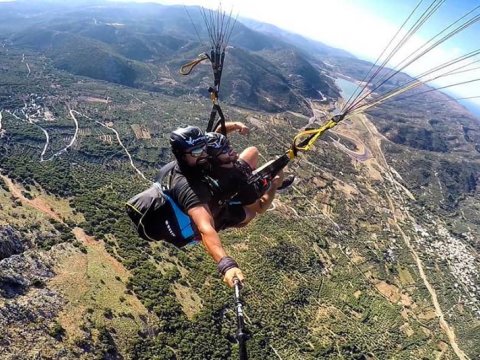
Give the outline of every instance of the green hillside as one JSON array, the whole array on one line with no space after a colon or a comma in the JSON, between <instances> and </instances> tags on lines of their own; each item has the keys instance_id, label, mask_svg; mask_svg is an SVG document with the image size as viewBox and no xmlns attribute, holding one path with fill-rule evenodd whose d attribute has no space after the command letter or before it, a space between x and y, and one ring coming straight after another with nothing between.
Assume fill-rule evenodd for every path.
<instances>
[{"instance_id":1,"label":"green hillside","mask_svg":"<svg viewBox=\"0 0 480 360\"><path fill-rule=\"evenodd\" d=\"M201 246L180 250L164 243L148 243L137 236L124 212L124 201L150 185L137 172L152 180L161 166L172 159L167 136L182 123L206 127L211 105L206 89L212 82L210 66L202 65L187 79L177 73L182 64L206 50L187 26L184 9L148 4L104 7L60 5L48 10L39 4L27 10L21 1L17 10L39 14L34 20L16 18L13 4L0 4L14 19L1 26L0 58L0 295L0 350L5 358L100 359L237 359L239 350L234 338L236 326L232 291L223 284L213 262ZM457 359L451 337L469 359L480 356L479 285L479 232L480 125L473 116L441 94L429 93L386 104L337 126L288 168L298 177L292 188L278 196L272 208L245 228L222 232L222 241L247 276L243 293L247 325L253 337L247 343L251 359ZM341 76L362 79L367 65L350 57L338 58L336 48L328 56L331 67L282 41L239 25L227 55L221 93L227 118L244 122L253 129L249 137L232 134L231 143L239 149L252 145L259 147L264 162L284 152L297 132L308 124L312 109L304 102L307 97L319 113L330 110L339 93L330 77ZM449 328L439 323L442 316Z\"/></svg>"}]
</instances>

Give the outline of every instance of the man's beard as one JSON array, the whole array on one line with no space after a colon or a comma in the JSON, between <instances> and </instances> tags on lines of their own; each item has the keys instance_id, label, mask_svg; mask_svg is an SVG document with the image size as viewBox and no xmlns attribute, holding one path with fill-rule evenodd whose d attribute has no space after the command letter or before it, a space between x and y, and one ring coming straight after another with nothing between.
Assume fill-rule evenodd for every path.
<instances>
[{"instance_id":1,"label":"man's beard","mask_svg":"<svg viewBox=\"0 0 480 360\"><path fill-rule=\"evenodd\" d=\"M197 167L204 169L208 168L210 164L209 165L208 157L201 157L197 159L196 164Z\"/></svg>"},{"instance_id":2,"label":"man's beard","mask_svg":"<svg viewBox=\"0 0 480 360\"><path fill-rule=\"evenodd\" d=\"M239 156L237 153L233 153L232 155L228 155L228 157L227 159L223 159L220 161L219 162L220 165L226 165L233 164L238 160Z\"/></svg>"}]
</instances>

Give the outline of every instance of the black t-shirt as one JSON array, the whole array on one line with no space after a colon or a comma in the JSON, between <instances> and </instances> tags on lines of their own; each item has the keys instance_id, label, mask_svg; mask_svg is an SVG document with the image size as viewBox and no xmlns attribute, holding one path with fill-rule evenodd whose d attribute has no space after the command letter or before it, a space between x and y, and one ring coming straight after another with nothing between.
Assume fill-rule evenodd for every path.
<instances>
[{"instance_id":1,"label":"black t-shirt","mask_svg":"<svg viewBox=\"0 0 480 360\"><path fill-rule=\"evenodd\" d=\"M238 187L244 179L238 171L233 169L218 168L211 172L208 177L201 172L194 169L181 169L177 164L173 171L169 193L171 197L183 212L187 214L188 210L196 206L204 204L208 206L214 219L215 228L218 230L225 228L229 221L236 223L241 222L245 216L242 206L234 212L227 208L231 205L227 202L238 192ZM233 219L224 219L231 217Z\"/></svg>"},{"instance_id":2,"label":"black t-shirt","mask_svg":"<svg viewBox=\"0 0 480 360\"><path fill-rule=\"evenodd\" d=\"M196 206L204 204L208 206L211 213L214 218L220 213L226 202L234 195L223 190L219 186L220 183L227 183L232 175L226 171L222 171L216 174L214 178L194 169L182 169L177 165L173 171L171 184L169 192L172 198L185 214L190 209Z\"/></svg>"},{"instance_id":3,"label":"black t-shirt","mask_svg":"<svg viewBox=\"0 0 480 360\"><path fill-rule=\"evenodd\" d=\"M201 172L192 172L185 174L177 164L173 171L170 189L169 192L172 198L181 209L183 212L187 213L189 209L202 204L207 204L213 199L208 184L203 179Z\"/></svg>"},{"instance_id":4,"label":"black t-shirt","mask_svg":"<svg viewBox=\"0 0 480 360\"><path fill-rule=\"evenodd\" d=\"M196 168L186 168L176 165L173 171L169 193L172 198L184 213L187 214L189 209L203 204L207 205L213 217L215 228L218 231L228 227L234 226L244 220L245 216L245 212L242 206L252 204L259 199L268 187L268 184L249 184L248 179L252 174L252 170L246 162L240 159L232 168L213 167L207 174Z\"/></svg>"}]
</instances>

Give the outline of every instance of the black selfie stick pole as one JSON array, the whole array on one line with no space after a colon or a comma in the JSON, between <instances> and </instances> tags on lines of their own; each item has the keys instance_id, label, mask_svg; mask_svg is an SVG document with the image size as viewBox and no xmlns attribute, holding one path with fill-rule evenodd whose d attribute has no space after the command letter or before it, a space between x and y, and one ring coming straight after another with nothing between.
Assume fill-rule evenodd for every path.
<instances>
[{"instance_id":1,"label":"black selfie stick pole","mask_svg":"<svg viewBox=\"0 0 480 360\"><path fill-rule=\"evenodd\" d=\"M240 360L248 360L246 341L248 340L249 336L245 328L245 324L243 310L243 304L240 298L240 291L242 286L239 280L235 278L234 283L234 296L236 313L237 321L237 327L236 338L238 342L239 346L239 350Z\"/></svg>"}]
</instances>

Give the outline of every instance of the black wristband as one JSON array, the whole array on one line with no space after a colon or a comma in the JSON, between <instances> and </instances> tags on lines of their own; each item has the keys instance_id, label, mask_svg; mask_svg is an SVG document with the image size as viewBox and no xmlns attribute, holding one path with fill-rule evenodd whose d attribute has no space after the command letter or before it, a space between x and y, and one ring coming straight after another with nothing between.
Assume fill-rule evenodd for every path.
<instances>
[{"instance_id":1,"label":"black wristband","mask_svg":"<svg viewBox=\"0 0 480 360\"><path fill-rule=\"evenodd\" d=\"M238 267L238 265L234 259L228 256L225 256L218 262L217 267L218 272L223 276L224 276L227 271L233 268Z\"/></svg>"}]
</instances>

